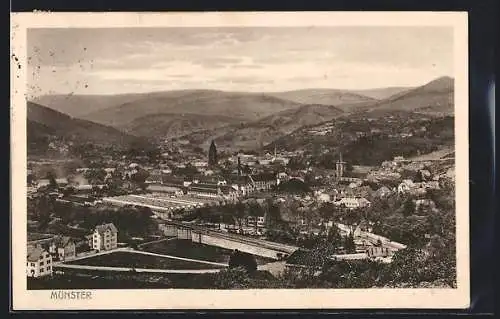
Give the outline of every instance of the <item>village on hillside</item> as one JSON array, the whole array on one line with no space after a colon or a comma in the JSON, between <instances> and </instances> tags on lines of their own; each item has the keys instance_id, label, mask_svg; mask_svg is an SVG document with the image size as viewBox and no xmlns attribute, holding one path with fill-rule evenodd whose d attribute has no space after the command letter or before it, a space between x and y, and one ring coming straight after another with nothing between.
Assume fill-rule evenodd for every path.
<instances>
[{"instance_id":1,"label":"village on hillside","mask_svg":"<svg viewBox=\"0 0 500 319\"><path fill-rule=\"evenodd\" d=\"M88 167L74 167L63 175L47 169L44 177L40 172L54 164L30 161L28 175L28 235L27 276L43 287L68 276L89 276L93 271L123 274L136 273L154 275L187 273L212 275L227 267L236 253L251 256L256 260L256 270L269 274L273 283L286 274L310 268L317 271L329 263L355 262L362 263L391 264L397 254L411 246L426 255L453 239L453 230L443 218L453 215L451 194L454 186L454 152L438 152L408 159L398 155L376 167L351 165L340 156L329 170L309 166L299 169L289 167L302 152L275 151L260 154L239 152L220 155L213 140L205 156L185 154L170 143L164 146L159 156L107 156L95 161L90 159ZM185 248L178 250L176 243Z\"/></svg>"}]
</instances>

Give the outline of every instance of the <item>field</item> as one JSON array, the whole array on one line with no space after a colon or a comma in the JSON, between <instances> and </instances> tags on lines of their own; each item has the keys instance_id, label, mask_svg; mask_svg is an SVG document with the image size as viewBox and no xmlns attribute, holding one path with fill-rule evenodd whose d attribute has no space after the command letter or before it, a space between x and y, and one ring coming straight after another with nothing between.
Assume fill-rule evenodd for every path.
<instances>
[{"instance_id":1,"label":"field","mask_svg":"<svg viewBox=\"0 0 500 319\"><path fill-rule=\"evenodd\" d=\"M164 257L153 256L127 252L114 252L109 254L96 256L67 263L69 264L95 266L116 267L138 268L153 269L165 269L186 270L209 269L225 268L222 266L213 265L189 261L180 260Z\"/></svg>"},{"instance_id":2,"label":"field","mask_svg":"<svg viewBox=\"0 0 500 319\"><path fill-rule=\"evenodd\" d=\"M72 289L165 289L169 288L188 289L214 289L214 279L218 274L156 274L134 273L118 273L106 271L65 269L63 274L55 274L50 278L28 278L27 285L28 290ZM255 288L274 288L268 286L276 280L268 272L262 271L258 271L251 280Z\"/></svg>"},{"instance_id":3,"label":"field","mask_svg":"<svg viewBox=\"0 0 500 319\"><path fill-rule=\"evenodd\" d=\"M228 263L232 250L198 243L193 242L189 240L176 239L144 245L141 250L161 254L165 254L179 257L196 259L214 262L224 263ZM257 263L260 265L268 263L274 260L258 256L255 256Z\"/></svg>"},{"instance_id":4,"label":"field","mask_svg":"<svg viewBox=\"0 0 500 319\"><path fill-rule=\"evenodd\" d=\"M27 287L28 290L63 289L154 289L177 288L195 288L200 289L207 288L211 288L213 274L156 274L134 273L115 272L92 270L85 270L65 269L63 274L55 274L50 278L28 278Z\"/></svg>"}]
</instances>

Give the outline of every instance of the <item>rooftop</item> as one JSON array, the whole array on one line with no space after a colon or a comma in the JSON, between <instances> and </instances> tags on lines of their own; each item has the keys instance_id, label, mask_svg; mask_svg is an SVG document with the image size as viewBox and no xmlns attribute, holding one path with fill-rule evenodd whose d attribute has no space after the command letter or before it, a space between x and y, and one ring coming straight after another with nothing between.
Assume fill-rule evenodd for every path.
<instances>
[{"instance_id":1,"label":"rooftop","mask_svg":"<svg viewBox=\"0 0 500 319\"><path fill-rule=\"evenodd\" d=\"M43 254L44 250L40 247L38 247L28 246L27 256L27 260L30 261L34 262L39 260Z\"/></svg>"},{"instance_id":2,"label":"rooftop","mask_svg":"<svg viewBox=\"0 0 500 319\"><path fill-rule=\"evenodd\" d=\"M102 234L108 230L109 230L113 233L117 233L118 231L114 224L112 223L106 223L108 224L104 224L96 226L95 229L99 234Z\"/></svg>"}]
</instances>

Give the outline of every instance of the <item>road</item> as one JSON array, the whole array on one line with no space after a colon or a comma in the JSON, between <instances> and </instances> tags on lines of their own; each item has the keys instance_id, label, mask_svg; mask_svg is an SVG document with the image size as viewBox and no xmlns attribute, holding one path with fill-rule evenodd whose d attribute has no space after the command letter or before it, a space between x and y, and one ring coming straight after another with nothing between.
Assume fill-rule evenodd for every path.
<instances>
[{"instance_id":1,"label":"road","mask_svg":"<svg viewBox=\"0 0 500 319\"><path fill-rule=\"evenodd\" d=\"M257 269L261 271L268 271L274 276L278 276L284 273L286 261L279 261L277 262L273 262L262 265L259 265Z\"/></svg>"}]
</instances>

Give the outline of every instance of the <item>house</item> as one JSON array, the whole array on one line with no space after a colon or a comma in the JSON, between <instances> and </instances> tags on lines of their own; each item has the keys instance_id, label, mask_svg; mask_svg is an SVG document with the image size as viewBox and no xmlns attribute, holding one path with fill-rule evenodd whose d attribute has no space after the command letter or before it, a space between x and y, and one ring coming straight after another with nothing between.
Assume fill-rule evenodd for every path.
<instances>
[{"instance_id":1,"label":"house","mask_svg":"<svg viewBox=\"0 0 500 319\"><path fill-rule=\"evenodd\" d=\"M248 216L247 219L247 226L252 227L263 228L265 225L265 217L263 216Z\"/></svg>"},{"instance_id":2,"label":"house","mask_svg":"<svg viewBox=\"0 0 500 319\"><path fill-rule=\"evenodd\" d=\"M203 168L208 167L208 163L207 161L197 160L199 161L195 161L191 164L195 167L198 168Z\"/></svg>"},{"instance_id":3,"label":"house","mask_svg":"<svg viewBox=\"0 0 500 319\"><path fill-rule=\"evenodd\" d=\"M279 183L288 181L289 177L287 173L285 172L281 172L277 174L277 184L279 184Z\"/></svg>"},{"instance_id":4,"label":"house","mask_svg":"<svg viewBox=\"0 0 500 319\"><path fill-rule=\"evenodd\" d=\"M426 189L433 189L435 190L440 189L440 186L438 181L426 181L428 182L423 182L419 185L422 185L420 186Z\"/></svg>"},{"instance_id":5,"label":"house","mask_svg":"<svg viewBox=\"0 0 500 319\"><path fill-rule=\"evenodd\" d=\"M74 258L76 255L76 247L75 243L71 238L66 236L58 237L53 239L49 246L49 253L57 260L63 261Z\"/></svg>"},{"instance_id":6,"label":"house","mask_svg":"<svg viewBox=\"0 0 500 319\"><path fill-rule=\"evenodd\" d=\"M161 172L154 171L156 172L151 172L149 176L146 178L145 183L149 184L158 183L156 184L161 184L163 181L163 176Z\"/></svg>"},{"instance_id":7,"label":"house","mask_svg":"<svg viewBox=\"0 0 500 319\"><path fill-rule=\"evenodd\" d=\"M415 207L415 211L419 212L418 211L423 208L422 207L426 208L435 209L436 207L434 201L430 199L416 199L415 201L414 199Z\"/></svg>"},{"instance_id":8,"label":"house","mask_svg":"<svg viewBox=\"0 0 500 319\"><path fill-rule=\"evenodd\" d=\"M321 202L330 202L331 200L331 198L330 194L325 193L321 192L315 192L316 199Z\"/></svg>"},{"instance_id":9,"label":"house","mask_svg":"<svg viewBox=\"0 0 500 319\"><path fill-rule=\"evenodd\" d=\"M50 180L48 179L42 179L38 180L36 184L38 189L39 188L45 187L50 185Z\"/></svg>"},{"instance_id":10,"label":"house","mask_svg":"<svg viewBox=\"0 0 500 319\"><path fill-rule=\"evenodd\" d=\"M398 186L398 194L404 194L410 192L410 191L414 186L414 185L413 181L406 179L407 180L403 180Z\"/></svg>"},{"instance_id":11,"label":"house","mask_svg":"<svg viewBox=\"0 0 500 319\"><path fill-rule=\"evenodd\" d=\"M87 194L92 192L93 188L93 186L89 184L82 184L74 187L75 192L80 194L85 193Z\"/></svg>"},{"instance_id":12,"label":"house","mask_svg":"<svg viewBox=\"0 0 500 319\"><path fill-rule=\"evenodd\" d=\"M392 255L393 253L393 251L386 247L382 247L372 246L373 247L368 248L366 252L368 256L368 257L372 258L383 257L388 257Z\"/></svg>"},{"instance_id":13,"label":"house","mask_svg":"<svg viewBox=\"0 0 500 319\"><path fill-rule=\"evenodd\" d=\"M194 197L209 198L216 198L222 195L222 194L221 190L219 186L215 184L206 184L198 183L196 184L192 184L188 189L187 194Z\"/></svg>"},{"instance_id":14,"label":"house","mask_svg":"<svg viewBox=\"0 0 500 319\"><path fill-rule=\"evenodd\" d=\"M400 162L404 161L404 157L402 156L395 156L393 160L393 162Z\"/></svg>"},{"instance_id":15,"label":"house","mask_svg":"<svg viewBox=\"0 0 500 319\"><path fill-rule=\"evenodd\" d=\"M45 250L39 246L28 246L27 255L27 264L26 273L27 277L31 277L35 278L52 275L53 271L52 264L52 256Z\"/></svg>"},{"instance_id":16,"label":"house","mask_svg":"<svg viewBox=\"0 0 500 319\"><path fill-rule=\"evenodd\" d=\"M220 189L222 193L222 196L226 199L232 200L236 200L239 196L239 194L238 189L231 186L222 185L221 187L220 185Z\"/></svg>"},{"instance_id":17,"label":"house","mask_svg":"<svg viewBox=\"0 0 500 319\"><path fill-rule=\"evenodd\" d=\"M360 197L345 197L333 203L339 206L343 206L350 209L354 209L359 208L368 207L372 204L369 201L364 198Z\"/></svg>"},{"instance_id":18,"label":"house","mask_svg":"<svg viewBox=\"0 0 500 319\"><path fill-rule=\"evenodd\" d=\"M254 187L250 184L249 184L239 181L238 183L232 184L232 188L238 191L238 193L242 195L243 196L245 196L253 192L254 191Z\"/></svg>"},{"instance_id":19,"label":"house","mask_svg":"<svg viewBox=\"0 0 500 319\"><path fill-rule=\"evenodd\" d=\"M55 179L55 180L58 186L63 187L67 186L69 183L67 178L59 178Z\"/></svg>"},{"instance_id":20,"label":"house","mask_svg":"<svg viewBox=\"0 0 500 319\"><path fill-rule=\"evenodd\" d=\"M380 198L384 198L390 195L392 192L388 187L384 186L382 186L374 193L374 197Z\"/></svg>"},{"instance_id":21,"label":"house","mask_svg":"<svg viewBox=\"0 0 500 319\"><path fill-rule=\"evenodd\" d=\"M179 196L183 195L184 193L183 189L181 187L177 187L169 186L158 184L152 184L148 185L147 190L152 192L155 193L165 193L170 195Z\"/></svg>"},{"instance_id":22,"label":"house","mask_svg":"<svg viewBox=\"0 0 500 319\"><path fill-rule=\"evenodd\" d=\"M278 183L274 174L266 173L261 173L263 174L259 174L249 175L248 177L250 181L250 182L254 187L257 191L269 190Z\"/></svg>"},{"instance_id":23,"label":"house","mask_svg":"<svg viewBox=\"0 0 500 319\"><path fill-rule=\"evenodd\" d=\"M117 249L117 235L118 231L113 223L108 223L96 226L94 231L92 235L92 239L91 248L98 251Z\"/></svg>"},{"instance_id":24,"label":"house","mask_svg":"<svg viewBox=\"0 0 500 319\"><path fill-rule=\"evenodd\" d=\"M214 171L209 169L203 171L204 176L212 176L214 175Z\"/></svg>"},{"instance_id":25,"label":"house","mask_svg":"<svg viewBox=\"0 0 500 319\"><path fill-rule=\"evenodd\" d=\"M163 175L162 182L162 184L167 186L176 187L180 188L185 186L189 186L190 185L185 185L185 182L183 178L178 177L170 175Z\"/></svg>"}]
</instances>

